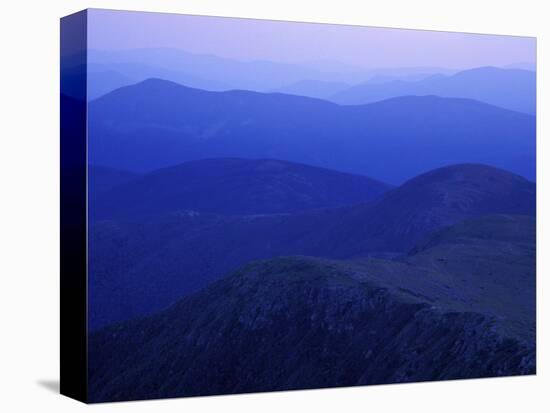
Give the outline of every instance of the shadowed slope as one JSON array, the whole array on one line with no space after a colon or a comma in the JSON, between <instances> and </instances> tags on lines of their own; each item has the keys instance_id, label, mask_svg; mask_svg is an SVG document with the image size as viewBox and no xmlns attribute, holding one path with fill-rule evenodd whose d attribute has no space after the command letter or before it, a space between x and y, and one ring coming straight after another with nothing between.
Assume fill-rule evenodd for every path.
<instances>
[{"instance_id":1,"label":"shadowed slope","mask_svg":"<svg viewBox=\"0 0 550 413\"><path fill-rule=\"evenodd\" d=\"M401 291L371 278L368 271L338 263L310 258L295 257L277 259L249 264L228 277L181 301L169 309L154 316L109 327L90 335L90 396L92 401L117 400L282 390L526 374L534 374L534 344L503 333L492 315L481 312L455 311L443 306L438 307L413 291ZM426 278L419 283L426 286Z\"/></svg>"},{"instance_id":2,"label":"shadowed slope","mask_svg":"<svg viewBox=\"0 0 550 413\"><path fill-rule=\"evenodd\" d=\"M185 210L224 214L261 214L294 212L302 210L342 206L371 201L392 187L381 182L365 177L299 164L275 160L211 159L191 162L153 172L131 182L114 188L90 206L96 217L109 218L118 217L123 219L140 215L152 215Z\"/></svg>"},{"instance_id":3,"label":"shadowed slope","mask_svg":"<svg viewBox=\"0 0 550 413\"><path fill-rule=\"evenodd\" d=\"M458 165L441 169L422 175L387 193L379 200L349 207L333 208L289 214L230 216L182 210L153 217L118 221L97 221L91 226L90 245L90 270L93 275L90 287L90 327L93 329L111 322L135 317L164 308L182 295L195 291L251 260L296 254L336 258L347 258L371 256L395 256L405 253L430 234L444 227L470 218L488 214L514 214L535 216L535 184L508 172L480 165Z\"/></svg>"},{"instance_id":4,"label":"shadowed slope","mask_svg":"<svg viewBox=\"0 0 550 413\"><path fill-rule=\"evenodd\" d=\"M99 166L93 165L88 165L88 174L89 194L94 197L105 191L122 184L126 183L135 179L140 175L138 174L121 170Z\"/></svg>"},{"instance_id":5,"label":"shadowed slope","mask_svg":"<svg viewBox=\"0 0 550 413\"><path fill-rule=\"evenodd\" d=\"M535 215L536 205L536 188L534 184L519 176L499 169L482 165L466 164L446 167L434 170L412 179L391 191L373 205L356 207L349 212L347 220L336 230L357 243L357 253L361 253L361 248L372 250L405 250L412 247L417 241L434 230L474 216L499 213L508 214Z\"/></svg>"}]
</instances>

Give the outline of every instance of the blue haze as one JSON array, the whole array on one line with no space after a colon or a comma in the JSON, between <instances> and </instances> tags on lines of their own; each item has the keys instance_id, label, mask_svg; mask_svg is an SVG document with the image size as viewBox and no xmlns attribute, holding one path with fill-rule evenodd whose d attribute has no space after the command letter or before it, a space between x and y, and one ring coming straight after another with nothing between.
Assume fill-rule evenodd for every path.
<instances>
[{"instance_id":1,"label":"blue haze","mask_svg":"<svg viewBox=\"0 0 550 413\"><path fill-rule=\"evenodd\" d=\"M532 38L126 12L90 10L88 52L63 56L62 110L88 107L88 388L90 401L107 401L533 374L536 370L535 310L536 282L536 122L535 83L536 41ZM88 103L80 90L87 76ZM68 130L84 123L77 117Z\"/></svg>"}]
</instances>

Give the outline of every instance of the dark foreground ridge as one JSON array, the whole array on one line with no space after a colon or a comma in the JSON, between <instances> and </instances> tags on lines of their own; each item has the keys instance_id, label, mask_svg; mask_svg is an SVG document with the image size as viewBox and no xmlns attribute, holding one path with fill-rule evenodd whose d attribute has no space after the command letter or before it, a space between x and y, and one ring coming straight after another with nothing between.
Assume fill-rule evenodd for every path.
<instances>
[{"instance_id":1,"label":"dark foreground ridge","mask_svg":"<svg viewBox=\"0 0 550 413\"><path fill-rule=\"evenodd\" d=\"M304 257L284 257L248 264L228 277L184 299L165 311L152 316L108 327L89 336L90 397L93 402L104 401L299 389L529 374L535 373L535 344L509 332L493 314L489 305L474 311L458 311L433 298L405 288L399 289L369 276L369 264L351 264ZM429 275L417 280L423 289L431 283Z\"/></svg>"}]
</instances>

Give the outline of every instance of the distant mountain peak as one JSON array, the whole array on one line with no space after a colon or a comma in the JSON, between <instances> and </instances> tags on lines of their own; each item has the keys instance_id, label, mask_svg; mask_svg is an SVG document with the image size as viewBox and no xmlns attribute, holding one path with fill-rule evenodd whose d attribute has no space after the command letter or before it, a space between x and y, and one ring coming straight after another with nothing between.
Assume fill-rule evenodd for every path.
<instances>
[{"instance_id":1,"label":"distant mountain peak","mask_svg":"<svg viewBox=\"0 0 550 413\"><path fill-rule=\"evenodd\" d=\"M493 183L498 182L529 182L525 178L505 170L484 164L468 163L456 164L442 167L430 171L413 178L403 185L412 184L424 184L434 182L442 183L445 182L462 182L466 181L477 182L489 182Z\"/></svg>"},{"instance_id":2,"label":"distant mountain peak","mask_svg":"<svg viewBox=\"0 0 550 413\"><path fill-rule=\"evenodd\" d=\"M177 88L181 90L194 90L203 92L208 93L208 91L203 90L187 86L186 85L169 80L164 80L166 79L151 77L128 87L137 87L141 86L150 87L154 87Z\"/></svg>"}]
</instances>

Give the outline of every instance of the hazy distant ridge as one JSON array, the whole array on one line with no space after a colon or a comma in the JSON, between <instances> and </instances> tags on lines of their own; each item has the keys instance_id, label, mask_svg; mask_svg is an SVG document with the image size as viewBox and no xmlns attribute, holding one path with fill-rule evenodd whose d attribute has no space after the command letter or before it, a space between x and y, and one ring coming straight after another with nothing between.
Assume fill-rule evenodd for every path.
<instances>
[{"instance_id":1,"label":"hazy distant ridge","mask_svg":"<svg viewBox=\"0 0 550 413\"><path fill-rule=\"evenodd\" d=\"M502 109L472 100L423 96L400 97L367 105L341 106L321 100L282 94L269 94L246 91L209 92L158 79L151 79L134 85L121 88L89 103L90 122L89 126L91 163L142 172L178 164L190 160L225 157L279 159L369 176L390 183L398 183L427 170L453 163L476 162L502 167L531 179L535 179L535 117Z\"/></svg>"}]
</instances>

